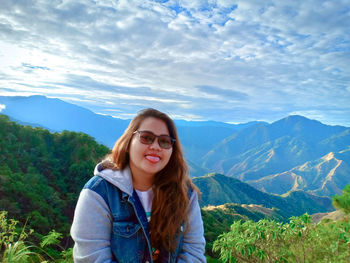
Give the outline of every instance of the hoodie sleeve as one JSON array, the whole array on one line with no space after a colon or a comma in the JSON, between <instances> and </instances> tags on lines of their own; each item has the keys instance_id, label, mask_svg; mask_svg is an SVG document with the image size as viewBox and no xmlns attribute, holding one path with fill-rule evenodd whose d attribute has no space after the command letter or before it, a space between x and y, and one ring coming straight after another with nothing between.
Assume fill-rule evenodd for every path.
<instances>
[{"instance_id":1,"label":"hoodie sleeve","mask_svg":"<svg viewBox=\"0 0 350 263\"><path fill-rule=\"evenodd\" d=\"M71 229L71 235L75 243L73 250L73 258L76 263L82 262L87 263L93 262L98 263L112 263L112 254L110 244L112 224L112 220L110 210L102 197L95 192L89 189L83 189L79 197L75 211L74 217Z\"/></svg>"},{"instance_id":2,"label":"hoodie sleeve","mask_svg":"<svg viewBox=\"0 0 350 263\"><path fill-rule=\"evenodd\" d=\"M184 235L182 251L178 254L178 263L189 262L197 263L206 262L206 258L204 254L205 252L205 244L203 223L200 209L198 201L198 195L196 191L193 191L190 201L188 225Z\"/></svg>"}]
</instances>

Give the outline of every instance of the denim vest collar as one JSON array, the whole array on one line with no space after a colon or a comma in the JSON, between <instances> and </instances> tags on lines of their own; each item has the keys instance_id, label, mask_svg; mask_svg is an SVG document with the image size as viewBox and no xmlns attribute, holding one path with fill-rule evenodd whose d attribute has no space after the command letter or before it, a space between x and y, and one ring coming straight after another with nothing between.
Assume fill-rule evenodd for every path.
<instances>
[{"instance_id":1,"label":"denim vest collar","mask_svg":"<svg viewBox=\"0 0 350 263\"><path fill-rule=\"evenodd\" d=\"M110 183L118 188L123 192L131 196L133 195L133 187L131 171L129 166L122 170L116 170L106 169L102 170L101 163L100 163L95 167L94 174L95 176L99 176L103 178Z\"/></svg>"}]
</instances>

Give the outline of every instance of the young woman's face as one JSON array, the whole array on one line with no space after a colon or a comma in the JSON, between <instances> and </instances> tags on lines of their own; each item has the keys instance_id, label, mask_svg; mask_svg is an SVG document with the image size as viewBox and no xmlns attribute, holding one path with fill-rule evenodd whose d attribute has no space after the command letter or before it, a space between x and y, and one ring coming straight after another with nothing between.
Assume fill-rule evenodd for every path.
<instances>
[{"instance_id":1,"label":"young woman's face","mask_svg":"<svg viewBox=\"0 0 350 263\"><path fill-rule=\"evenodd\" d=\"M145 176L151 178L158 172L162 170L167 164L171 156L172 152L172 148L166 149L160 147L158 141L159 138L156 138L153 143L148 145L140 142L139 138L139 134L135 133L133 137L130 144L129 153L129 163L133 176ZM148 117L142 121L138 131L148 131L158 136L161 135L169 135L168 129L166 125L162 120L152 117Z\"/></svg>"}]
</instances>

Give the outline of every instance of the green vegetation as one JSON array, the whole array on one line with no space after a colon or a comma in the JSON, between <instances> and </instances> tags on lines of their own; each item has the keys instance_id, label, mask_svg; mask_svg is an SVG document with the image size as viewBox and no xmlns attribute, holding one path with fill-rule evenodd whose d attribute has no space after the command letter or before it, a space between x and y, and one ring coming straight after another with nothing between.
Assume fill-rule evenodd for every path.
<instances>
[{"instance_id":1,"label":"green vegetation","mask_svg":"<svg viewBox=\"0 0 350 263\"><path fill-rule=\"evenodd\" d=\"M65 131L61 133L51 133L45 129L19 125L14 122L9 121L8 117L0 114L0 210L8 211L9 217L14 218L23 224L28 220L28 228L35 229L32 238L39 240L53 228L64 235L62 242L65 248L71 246L71 242L68 237L69 230L77 199L83 185L91 176L96 162L109 152L108 148L95 142L93 138L85 134Z\"/></svg>"},{"instance_id":2,"label":"green vegetation","mask_svg":"<svg viewBox=\"0 0 350 263\"><path fill-rule=\"evenodd\" d=\"M340 195L335 195L333 198L333 205L337 208L343 210L345 213L350 214L350 185L346 185L346 186L343 191L343 194L339 196Z\"/></svg>"},{"instance_id":3,"label":"green vegetation","mask_svg":"<svg viewBox=\"0 0 350 263\"><path fill-rule=\"evenodd\" d=\"M282 216L274 209L265 208L261 206L255 205L247 205L228 203L223 205L217 206L208 206L201 209L202 217L204 225L204 229L206 242L206 254L212 257L217 258L219 253L214 253L212 249L214 241L217 239L220 234L230 231L230 225L235 221L242 220L246 220L250 219L256 221L266 218L274 219L278 220L282 220Z\"/></svg>"},{"instance_id":4,"label":"green vegetation","mask_svg":"<svg viewBox=\"0 0 350 263\"><path fill-rule=\"evenodd\" d=\"M59 244L62 234L58 233L53 229L48 235L42 237L42 241L40 242L40 246L28 240L29 237L34 234L34 229L27 230L26 226L18 227L19 222L13 219L7 219L7 212L3 211L0 211L0 263L15 263L40 262L73 263L72 254L72 249L64 250ZM59 251L55 250L58 246Z\"/></svg>"},{"instance_id":5,"label":"green vegetation","mask_svg":"<svg viewBox=\"0 0 350 263\"><path fill-rule=\"evenodd\" d=\"M288 223L282 223L274 220L264 219L257 222L250 220L244 222L240 220L233 223L229 232L223 234L214 242L213 249L220 254L220 260L223 262L335 262L339 263L344 262L350 262L350 219L349 215L338 221L324 220L317 224L311 223L311 218L307 213L299 217L292 217ZM342 196L335 196L333 200L337 207L349 213L347 209L350 200L349 189L347 185Z\"/></svg>"}]
</instances>

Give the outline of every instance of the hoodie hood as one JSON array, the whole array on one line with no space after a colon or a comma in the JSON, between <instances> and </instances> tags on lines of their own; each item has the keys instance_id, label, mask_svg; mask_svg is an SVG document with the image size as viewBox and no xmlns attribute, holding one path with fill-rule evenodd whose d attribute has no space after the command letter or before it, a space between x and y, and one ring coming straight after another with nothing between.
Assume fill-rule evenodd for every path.
<instances>
[{"instance_id":1,"label":"hoodie hood","mask_svg":"<svg viewBox=\"0 0 350 263\"><path fill-rule=\"evenodd\" d=\"M95 176L99 176L103 178L110 183L117 187L122 191L126 193L131 196L133 192L133 186L131 172L129 166L128 166L123 170L102 169L101 163L100 163L95 166L94 174Z\"/></svg>"}]
</instances>

